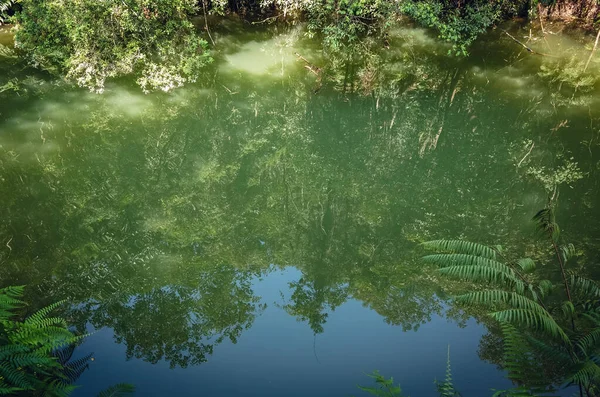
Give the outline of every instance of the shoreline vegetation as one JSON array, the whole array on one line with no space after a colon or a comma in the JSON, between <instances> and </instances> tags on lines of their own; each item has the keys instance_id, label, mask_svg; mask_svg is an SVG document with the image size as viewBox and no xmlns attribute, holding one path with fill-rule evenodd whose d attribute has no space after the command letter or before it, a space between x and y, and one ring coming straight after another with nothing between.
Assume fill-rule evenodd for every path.
<instances>
[{"instance_id":1,"label":"shoreline vegetation","mask_svg":"<svg viewBox=\"0 0 600 397\"><path fill-rule=\"evenodd\" d=\"M0 0L0 22L12 24L16 50L31 65L98 93L103 92L106 80L132 75L143 92L160 91L168 92L187 83L193 83L201 78L203 68L213 61L211 51L218 47L212 33L219 22L214 17L234 16L252 25L301 22L306 24L306 35L321 42L324 54L345 63L357 57L364 57L389 46L389 29L402 18L407 18L416 24L435 31L440 41L449 42L448 57L463 57L468 55L472 44L479 36L503 22L516 18L524 18L539 25L542 37L556 33L547 28L551 21L567 22L565 26L585 29L595 33L589 39L593 44L587 66L596 51L600 35L600 6L595 0L561 1L503 0L499 1L481 0L402 0L395 1L373 0L265 0L261 1L193 0L137 0L98 2L93 0L69 1ZM530 52L538 54L525 44L511 36L513 40Z\"/></svg>"}]
</instances>

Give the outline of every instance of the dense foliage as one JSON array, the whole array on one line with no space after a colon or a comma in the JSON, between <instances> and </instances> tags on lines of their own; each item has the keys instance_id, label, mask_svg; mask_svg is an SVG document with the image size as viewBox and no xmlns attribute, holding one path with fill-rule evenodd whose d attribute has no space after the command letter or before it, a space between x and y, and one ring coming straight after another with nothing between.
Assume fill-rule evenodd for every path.
<instances>
[{"instance_id":1,"label":"dense foliage","mask_svg":"<svg viewBox=\"0 0 600 397\"><path fill-rule=\"evenodd\" d=\"M534 218L543 234L547 236L555 254L556 264L560 270L561 282L558 286L548 280L541 280L534 275L535 263L531 258L508 259L500 247L493 247L457 240L442 240L427 242L425 246L442 252L423 257L426 262L437 264L442 274L475 283L481 287L476 290L456 297L457 302L467 306L479 305L495 310L489 315L500 324L504 338L504 366L512 380L519 384L518 392L534 395L547 392L552 385L578 386L580 396L597 397L600 391L600 306L598 302L600 287L596 282L569 271L565 266L577 255L573 244L562 244L552 208L548 207L538 212Z\"/></svg>"},{"instance_id":2,"label":"dense foliage","mask_svg":"<svg viewBox=\"0 0 600 397\"><path fill-rule=\"evenodd\" d=\"M424 26L436 30L440 39L451 43L450 53L465 56L474 40L499 20L525 14L535 2L520 0L404 0L400 1L370 0L270 0L257 1L136 0L84 1L67 0L0 0L0 22L8 20L16 24L16 44L26 55L32 64L62 75L82 86L101 93L107 79L132 74L145 93L154 90L167 91L198 79L203 66L211 60L207 40L214 44L206 14L236 13L249 21L262 23L280 21L307 21L307 35L320 37L325 51L349 59L356 55L370 53L369 45L362 40L371 37L379 47L389 45L387 37L390 25L404 15ZM205 38L191 20L201 14Z\"/></svg>"},{"instance_id":3,"label":"dense foliage","mask_svg":"<svg viewBox=\"0 0 600 397\"><path fill-rule=\"evenodd\" d=\"M77 335L68 329L64 319L49 315L65 302L57 302L37 311L22 320L19 315L25 304L21 299L24 291L23 286L0 288L0 395L59 397L66 397L77 387L73 384L87 368L91 354L76 359L72 359L76 345L87 335L83 334ZM130 395L136 389L130 384L116 384L99 393L97 397L113 397Z\"/></svg>"},{"instance_id":4,"label":"dense foliage","mask_svg":"<svg viewBox=\"0 0 600 397\"><path fill-rule=\"evenodd\" d=\"M85 365L87 358L80 360L69 366L64 366L53 353L59 349L78 342L82 336L76 336L68 330L66 324L63 319L48 315L63 302L58 302L38 311L22 321L16 318L16 311L23 303L19 299L22 295L23 287L9 287L0 290L0 394L17 394L23 391L35 391L41 395L56 396L67 395L74 388L69 379L77 376Z\"/></svg>"},{"instance_id":5,"label":"dense foliage","mask_svg":"<svg viewBox=\"0 0 600 397\"><path fill-rule=\"evenodd\" d=\"M19 2L21 9L14 18L17 25L15 38L17 47L23 50L34 65L61 73L79 85L100 93L104 88L106 79L129 74L137 76L137 82L144 91L157 89L168 91L187 82L196 80L201 67L209 61L206 41L197 35L190 18L197 11L194 0L150 1L94 1L23 0Z\"/></svg>"}]
</instances>

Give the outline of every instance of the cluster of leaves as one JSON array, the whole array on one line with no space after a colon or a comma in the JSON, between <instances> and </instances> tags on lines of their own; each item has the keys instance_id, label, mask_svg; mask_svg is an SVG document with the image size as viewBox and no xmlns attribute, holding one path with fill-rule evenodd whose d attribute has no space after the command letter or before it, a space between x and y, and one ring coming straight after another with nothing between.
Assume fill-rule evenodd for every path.
<instances>
[{"instance_id":1,"label":"cluster of leaves","mask_svg":"<svg viewBox=\"0 0 600 397\"><path fill-rule=\"evenodd\" d=\"M376 386L358 386L358 388L372 395L380 397L403 397L402 391L399 385L394 385L393 377L388 379L377 371L372 372L374 373L367 375L375 380ZM448 353L446 373L444 381L440 382L435 381L439 397L461 397L461 394L456 389L453 383L450 358L450 349L448 346Z\"/></svg>"},{"instance_id":2,"label":"cluster of leaves","mask_svg":"<svg viewBox=\"0 0 600 397\"><path fill-rule=\"evenodd\" d=\"M574 273L568 273L565 267L576 251L572 244L564 245L559 244L560 232L551 207L538 212L534 218L540 230L548 236L558 264L562 281L562 289L548 280L538 280L533 274L536 265L530 257L511 261L505 258L500 247L493 248L478 244L456 240L442 240L426 242L424 246L443 252L423 257L426 262L437 264L441 274L482 285L483 289L457 296L456 301L468 306L477 305L494 309L489 315L500 323L503 331L505 348L504 362L510 378L518 383L519 387L511 392L517 395L541 395L554 385L578 385L581 396L597 396L600 380L600 369L598 365L600 350L600 307L597 299L600 295L600 287L593 281Z\"/></svg>"},{"instance_id":3,"label":"cluster of leaves","mask_svg":"<svg viewBox=\"0 0 600 397\"><path fill-rule=\"evenodd\" d=\"M497 20L501 13L500 7L495 3L484 0L463 1L449 0L432 0L420 1L410 0L401 3L402 12L421 24L437 30L440 38L451 43L453 48L448 52L458 55L467 55L469 47L475 39Z\"/></svg>"},{"instance_id":4,"label":"cluster of leaves","mask_svg":"<svg viewBox=\"0 0 600 397\"><path fill-rule=\"evenodd\" d=\"M19 286L0 289L0 395L37 395L51 397L68 396L77 387L73 384L87 368L92 354L76 359L71 359L77 345L86 335L76 335L69 330L64 319L49 315L65 302L60 301L39 310L21 321L17 314L24 304L21 300L24 288ZM134 386L127 384L116 384L98 394L98 397L125 396L134 392Z\"/></svg>"},{"instance_id":5,"label":"cluster of leaves","mask_svg":"<svg viewBox=\"0 0 600 397\"><path fill-rule=\"evenodd\" d=\"M0 394L13 394L28 390L42 392L48 395L68 395L74 388L70 381L71 377L82 370L84 362L78 362L66 370L52 353L63 347L77 343L84 336L77 336L69 331L63 319L48 315L63 302L58 302L40 310L22 321L16 320L15 310L22 306L21 297L23 293L23 287L8 287L0 290Z\"/></svg>"},{"instance_id":6,"label":"cluster of leaves","mask_svg":"<svg viewBox=\"0 0 600 397\"><path fill-rule=\"evenodd\" d=\"M322 37L324 46L328 51L350 53L358 50L360 42L365 36L382 34L384 26L396 15L396 9L393 2L378 0L361 0L357 1L347 0L327 0L317 4L313 3L307 10L308 29L311 35L318 35Z\"/></svg>"},{"instance_id":7,"label":"cluster of leaves","mask_svg":"<svg viewBox=\"0 0 600 397\"><path fill-rule=\"evenodd\" d=\"M167 91L197 79L201 68L210 61L206 42L197 33L190 19L196 12L196 2L192 0L179 0L161 1L153 0L101 1L88 0L80 1L58 1L20 0L21 10L14 16L17 27L15 35L16 46L24 51L34 65L65 75L68 79L95 92L103 92L106 79L126 75L134 75L143 91L158 90Z\"/></svg>"}]
</instances>

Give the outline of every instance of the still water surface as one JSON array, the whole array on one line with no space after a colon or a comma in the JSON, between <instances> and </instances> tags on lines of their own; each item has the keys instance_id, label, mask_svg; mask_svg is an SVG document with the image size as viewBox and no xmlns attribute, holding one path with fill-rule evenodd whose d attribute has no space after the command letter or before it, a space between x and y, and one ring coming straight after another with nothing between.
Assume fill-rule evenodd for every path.
<instances>
[{"instance_id":1,"label":"still water surface","mask_svg":"<svg viewBox=\"0 0 600 397\"><path fill-rule=\"evenodd\" d=\"M420 242L437 238L461 238L508 247L517 255L537 255L539 249L529 220L551 195L559 195L559 220L567 238L576 240L587 261L584 271L598 280L598 196L600 92L597 83L562 73L587 60L586 37L563 31L546 39L531 37L531 46L550 47L556 57L534 57L497 31L488 33L465 60L446 58L447 48L423 29L403 27L392 32L390 49L342 67L337 59L326 59L298 28L248 28L226 20L216 32L215 63L200 82L168 94L143 95L128 81L114 82L101 96L73 88L27 68L7 51L0 52L0 84L18 81L18 87L0 93L0 243L0 285L27 284L32 308L65 298L73 305L63 314L81 330L97 330L77 349L80 356L94 351L94 360L79 380L78 396L88 396L117 382L135 383L139 395L280 396L361 395L355 384L369 384L366 374L376 369L399 382L408 396L435 396L434 380L444 378L449 345L455 385L466 396L486 396L511 384L492 362L498 355L484 324L453 308L445 299L459 288L420 262ZM296 53L325 69L321 83ZM527 36L528 27L511 26L512 33ZM10 37L4 32L0 44L10 44ZM597 59L589 68L598 71Z\"/></svg>"}]
</instances>

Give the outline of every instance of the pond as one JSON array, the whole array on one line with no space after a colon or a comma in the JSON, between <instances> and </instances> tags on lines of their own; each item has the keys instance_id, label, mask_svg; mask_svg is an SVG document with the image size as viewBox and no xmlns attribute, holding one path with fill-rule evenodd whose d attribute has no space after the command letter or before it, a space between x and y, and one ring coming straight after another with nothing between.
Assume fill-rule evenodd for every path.
<instances>
[{"instance_id":1,"label":"pond","mask_svg":"<svg viewBox=\"0 0 600 397\"><path fill-rule=\"evenodd\" d=\"M553 24L545 37L516 22L504 28L544 55L530 53L498 28L478 41L467 59L446 56L448 48L430 32L404 24L395 28L378 55L346 61L324 57L315 42L305 37L303 27L250 26L224 19L215 30L215 62L198 82L170 93L142 94L130 80L112 82L101 95L78 89L27 67L9 49L9 31L0 32L0 197L0 285L27 285L27 299L33 309L66 298L70 304L63 314L78 330L93 332L76 350L76 357L92 353L94 359L78 381L76 396L89 396L119 381L135 384L138 395L281 396L363 395L356 385L369 385L373 369L393 378L409 396L436 396L434 379L443 380L449 355L454 382L464 396L487 396L512 384L499 367L498 334L480 313L464 313L448 299L463 287L423 262L422 241L452 237L502 246L516 256L545 256L547 248L535 235L531 217L553 197L558 203L558 219L566 239L576 244L582 258L572 265L598 280L600 133L600 89L597 81L580 71L589 54L589 37ZM595 59L588 67L598 76L600 63ZM553 266L547 266L548 277L558 276Z\"/></svg>"}]
</instances>

